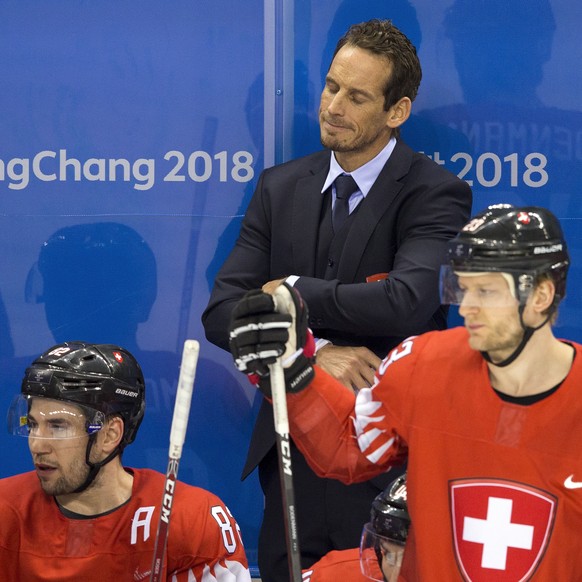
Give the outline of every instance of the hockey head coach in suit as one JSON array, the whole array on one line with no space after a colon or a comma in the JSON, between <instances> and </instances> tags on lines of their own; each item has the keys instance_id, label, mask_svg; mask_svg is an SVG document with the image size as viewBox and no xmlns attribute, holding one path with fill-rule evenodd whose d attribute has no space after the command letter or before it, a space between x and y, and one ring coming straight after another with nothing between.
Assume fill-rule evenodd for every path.
<instances>
[{"instance_id":1,"label":"hockey head coach in suit","mask_svg":"<svg viewBox=\"0 0 582 582\"><path fill-rule=\"evenodd\" d=\"M446 244L469 219L472 195L468 185L421 153L414 152L400 138L399 129L409 117L422 75L414 45L388 20L373 20L352 26L339 41L325 81L319 111L322 151L264 170L246 212L236 244L216 277L210 300L202 318L208 340L228 350L228 330L233 307L247 291L261 286L267 291L284 279L299 290L310 309L309 324L318 340L317 363L347 387L355 390L370 384L381 357L407 336L446 327L446 312L439 302L438 274L446 252ZM388 474L373 481L349 486L314 476L297 449L292 451L298 527L303 568L307 567L330 550L356 547L373 498L396 476ZM263 582L276 582L289 579L272 413L269 403L263 402L253 433L243 478L257 467L266 501L259 544L259 566Z\"/></svg>"}]
</instances>

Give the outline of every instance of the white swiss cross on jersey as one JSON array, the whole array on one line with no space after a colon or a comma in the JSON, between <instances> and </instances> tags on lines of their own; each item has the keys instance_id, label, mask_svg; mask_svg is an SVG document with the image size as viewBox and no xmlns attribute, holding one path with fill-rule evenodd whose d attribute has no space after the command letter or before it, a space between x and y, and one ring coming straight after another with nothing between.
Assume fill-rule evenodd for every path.
<instances>
[{"instance_id":1,"label":"white swiss cross on jersey","mask_svg":"<svg viewBox=\"0 0 582 582\"><path fill-rule=\"evenodd\" d=\"M546 492L512 481L471 479L451 481L450 486L452 523L456 558L465 580L472 582L526 582L533 575L543 555L550 537L556 509L556 498Z\"/></svg>"}]
</instances>

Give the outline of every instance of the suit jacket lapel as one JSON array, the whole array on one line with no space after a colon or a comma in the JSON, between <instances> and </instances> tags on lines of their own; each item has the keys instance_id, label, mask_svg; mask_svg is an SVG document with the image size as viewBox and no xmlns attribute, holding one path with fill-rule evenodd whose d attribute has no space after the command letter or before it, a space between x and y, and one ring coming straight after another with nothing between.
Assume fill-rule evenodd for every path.
<instances>
[{"instance_id":1,"label":"suit jacket lapel","mask_svg":"<svg viewBox=\"0 0 582 582\"><path fill-rule=\"evenodd\" d=\"M338 268L338 278L344 281L353 281L370 236L404 185L401 179L409 172L412 161L412 150L402 142L398 141L393 152L377 179L355 216L346 240Z\"/></svg>"},{"instance_id":2,"label":"suit jacket lapel","mask_svg":"<svg viewBox=\"0 0 582 582\"><path fill-rule=\"evenodd\" d=\"M298 180L294 197L291 234L293 254L293 264L296 269L295 273L288 273L314 277L315 273L317 243L322 202L324 195L321 191L329 169L329 162L313 174Z\"/></svg>"}]
</instances>

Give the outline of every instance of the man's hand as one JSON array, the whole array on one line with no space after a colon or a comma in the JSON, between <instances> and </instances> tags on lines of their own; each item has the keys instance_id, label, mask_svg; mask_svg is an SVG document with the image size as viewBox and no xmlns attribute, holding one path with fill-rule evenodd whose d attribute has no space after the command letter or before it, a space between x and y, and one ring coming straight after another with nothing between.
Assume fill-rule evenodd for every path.
<instances>
[{"instance_id":1,"label":"man's hand","mask_svg":"<svg viewBox=\"0 0 582 582\"><path fill-rule=\"evenodd\" d=\"M364 347L339 346L328 344L317 351L316 358L316 362L319 366L346 386L351 389L359 389L371 386L374 380L374 375L381 361L373 352Z\"/></svg>"},{"instance_id":2,"label":"man's hand","mask_svg":"<svg viewBox=\"0 0 582 582\"><path fill-rule=\"evenodd\" d=\"M268 282L263 285L262 290L263 292L268 293L272 295L276 293L275 292L276 288L280 286L286 280L283 278L281 279L273 280Z\"/></svg>"},{"instance_id":3,"label":"man's hand","mask_svg":"<svg viewBox=\"0 0 582 582\"><path fill-rule=\"evenodd\" d=\"M307 309L297 291L285 284L276 288L273 295L257 290L250 291L238 302L233 311L229 336L230 347L237 368L248 375L251 382L257 385L266 395L270 396L269 366L282 356L287 392L296 392L307 386L314 376L313 364L315 345L311 332L307 326Z\"/></svg>"}]
</instances>

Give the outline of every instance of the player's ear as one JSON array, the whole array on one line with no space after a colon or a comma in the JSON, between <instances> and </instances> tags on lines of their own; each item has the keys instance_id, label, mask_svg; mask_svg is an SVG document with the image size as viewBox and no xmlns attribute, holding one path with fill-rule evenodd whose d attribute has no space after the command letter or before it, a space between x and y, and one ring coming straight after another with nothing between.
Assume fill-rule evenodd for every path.
<instances>
[{"instance_id":1,"label":"player's ear","mask_svg":"<svg viewBox=\"0 0 582 582\"><path fill-rule=\"evenodd\" d=\"M387 113L387 126L393 129L400 127L409 117L411 113L412 103L409 97L403 97L391 106Z\"/></svg>"},{"instance_id":2,"label":"player's ear","mask_svg":"<svg viewBox=\"0 0 582 582\"><path fill-rule=\"evenodd\" d=\"M555 296L555 285L552 279L545 279L538 283L531 296L531 306L536 313L542 314L551 307Z\"/></svg>"},{"instance_id":3,"label":"player's ear","mask_svg":"<svg viewBox=\"0 0 582 582\"><path fill-rule=\"evenodd\" d=\"M111 416L106 422L100 432L102 436L102 440L101 444L102 448L106 454L111 453L121 442L124 432L124 422L122 418L118 416Z\"/></svg>"}]
</instances>

